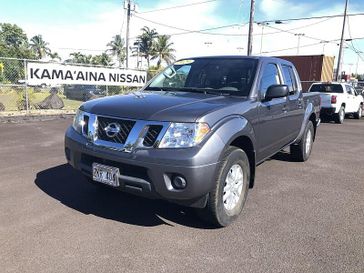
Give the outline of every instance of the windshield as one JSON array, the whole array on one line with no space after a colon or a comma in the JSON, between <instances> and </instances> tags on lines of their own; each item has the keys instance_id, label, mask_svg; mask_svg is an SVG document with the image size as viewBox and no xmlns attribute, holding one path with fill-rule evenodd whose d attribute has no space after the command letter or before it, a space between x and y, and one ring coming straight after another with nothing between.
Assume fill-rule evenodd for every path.
<instances>
[{"instance_id":1,"label":"windshield","mask_svg":"<svg viewBox=\"0 0 364 273\"><path fill-rule=\"evenodd\" d=\"M310 92L314 92L331 93L343 93L343 89L341 85L339 84L315 84L311 86L310 91Z\"/></svg>"},{"instance_id":2,"label":"windshield","mask_svg":"<svg viewBox=\"0 0 364 273\"><path fill-rule=\"evenodd\" d=\"M189 92L194 92L198 91L203 92L212 92L228 94L240 96L248 96L254 79L257 64L257 60L245 58L199 58L178 61L174 64L168 67L152 81L146 89L147 90L180 91Z\"/></svg>"}]
</instances>

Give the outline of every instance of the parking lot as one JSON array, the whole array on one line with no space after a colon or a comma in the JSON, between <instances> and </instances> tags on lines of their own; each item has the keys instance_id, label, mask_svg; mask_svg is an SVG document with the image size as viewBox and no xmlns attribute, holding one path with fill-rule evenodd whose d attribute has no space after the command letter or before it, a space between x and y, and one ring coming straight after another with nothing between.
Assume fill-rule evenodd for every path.
<instances>
[{"instance_id":1,"label":"parking lot","mask_svg":"<svg viewBox=\"0 0 364 273\"><path fill-rule=\"evenodd\" d=\"M65 130L71 122L71 118L53 120L24 122L13 124L0 124L0 272L7 272L285 272L289 273L296 272L364 272L364 120L347 119L343 125L323 123L320 127L310 160L305 163L290 162L287 154L282 152L258 167L255 186L250 192L243 214L230 227L215 230L199 220L191 210L164 202L143 199L107 189L101 190L85 181L82 176L65 164L63 140Z\"/></svg>"}]
</instances>

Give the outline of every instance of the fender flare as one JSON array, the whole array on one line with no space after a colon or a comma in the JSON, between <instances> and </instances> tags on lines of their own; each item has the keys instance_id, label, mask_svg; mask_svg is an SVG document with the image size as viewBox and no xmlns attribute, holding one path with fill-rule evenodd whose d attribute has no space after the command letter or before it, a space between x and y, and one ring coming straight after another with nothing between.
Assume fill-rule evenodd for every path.
<instances>
[{"instance_id":1,"label":"fender flare","mask_svg":"<svg viewBox=\"0 0 364 273\"><path fill-rule=\"evenodd\" d=\"M225 145L224 150L228 148L234 141L240 137L245 137L249 139L251 143L252 147L251 153L252 154L248 155L250 166L251 173L250 177L249 186L251 189L254 185L255 176L256 158L256 144L257 146L254 130L252 126L247 119L241 116L237 115L232 115L221 120L215 125L216 129L214 128L216 134L218 135ZM220 156L219 161L222 161L223 152Z\"/></svg>"}]
</instances>

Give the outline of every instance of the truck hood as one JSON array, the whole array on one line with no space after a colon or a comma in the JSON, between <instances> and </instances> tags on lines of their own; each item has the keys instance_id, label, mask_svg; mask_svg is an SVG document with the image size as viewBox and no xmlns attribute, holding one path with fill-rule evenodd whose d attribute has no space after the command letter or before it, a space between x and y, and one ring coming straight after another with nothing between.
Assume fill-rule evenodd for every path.
<instances>
[{"instance_id":1,"label":"truck hood","mask_svg":"<svg viewBox=\"0 0 364 273\"><path fill-rule=\"evenodd\" d=\"M145 120L183 122L194 122L208 113L219 110L225 107L230 107L234 104L240 103L245 99L241 98L186 92L150 92L146 93L141 93L126 95L120 95L107 97L86 102L82 105L80 109L87 112L99 115L104 115L124 118Z\"/></svg>"}]
</instances>

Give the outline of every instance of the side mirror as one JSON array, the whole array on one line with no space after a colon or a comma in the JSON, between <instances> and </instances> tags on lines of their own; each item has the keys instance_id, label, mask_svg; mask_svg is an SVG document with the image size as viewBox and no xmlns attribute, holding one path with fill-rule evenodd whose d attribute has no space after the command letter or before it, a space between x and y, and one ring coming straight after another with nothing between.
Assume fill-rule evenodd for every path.
<instances>
[{"instance_id":1,"label":"side mirror","mask_svg":"<svg viewBox=\"0 0 364 273\"><path fill-rule=\"evenodd\" d=\"M276 98L286 97L289 93L289 89L287 85L271 85L267 90L265 97L265 100L270 100Z\"/></svg>"}]
</instances>

